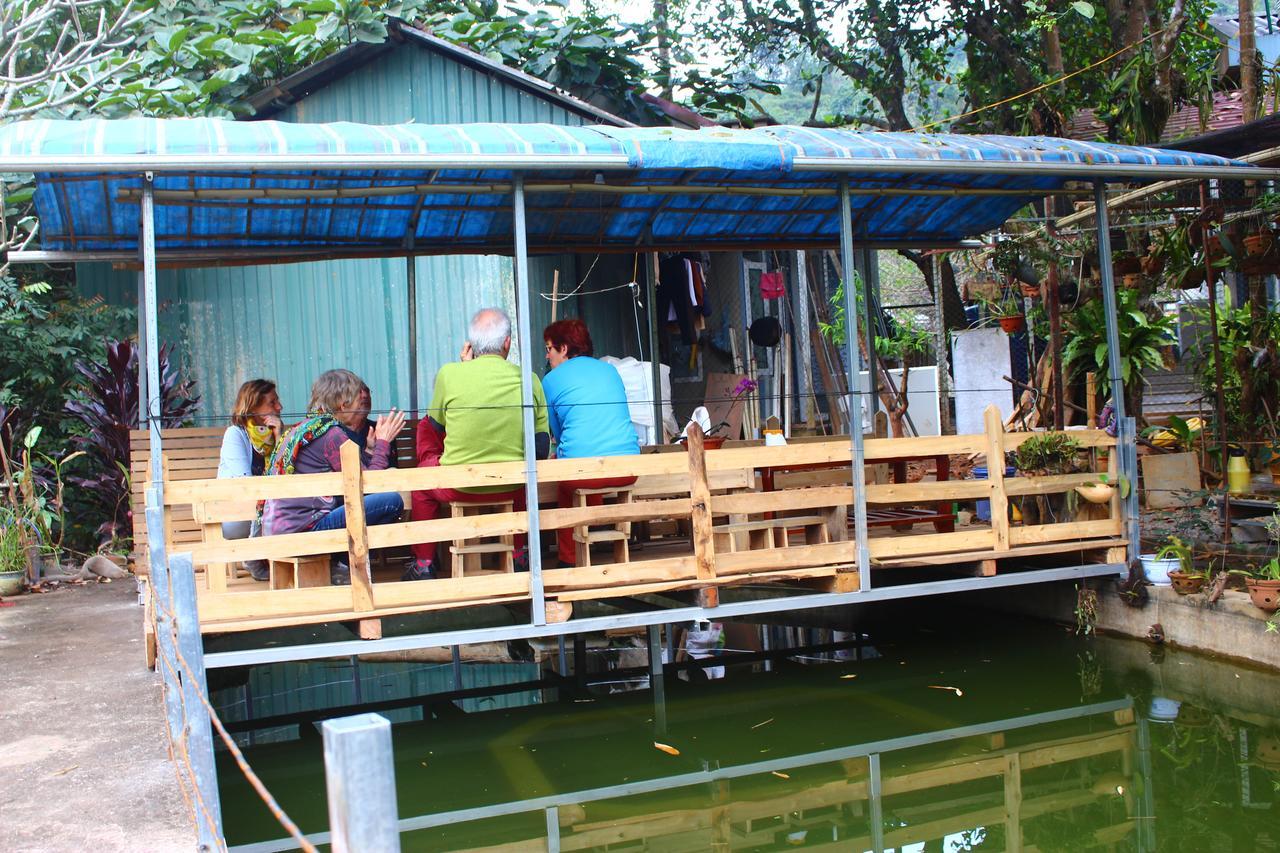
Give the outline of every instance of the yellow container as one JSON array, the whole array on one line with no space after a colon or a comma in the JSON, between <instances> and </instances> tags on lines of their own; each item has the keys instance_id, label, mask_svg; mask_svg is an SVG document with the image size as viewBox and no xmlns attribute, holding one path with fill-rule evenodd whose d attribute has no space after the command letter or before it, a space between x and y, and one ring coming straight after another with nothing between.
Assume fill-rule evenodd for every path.
<instances>
[{"instance_id":1,"label":"yellow container","mask_svg":"<svg viewBox=\"0 0 1280 853\"><path fill-rule=\"evenodd\" d=\"M1250 491L1251 472L1246 457L1241 453L1237 451L1230 453L1228 458L1227 471L1228 491L1232 494L1244 494Z\"/></svg>"}]
</instances>

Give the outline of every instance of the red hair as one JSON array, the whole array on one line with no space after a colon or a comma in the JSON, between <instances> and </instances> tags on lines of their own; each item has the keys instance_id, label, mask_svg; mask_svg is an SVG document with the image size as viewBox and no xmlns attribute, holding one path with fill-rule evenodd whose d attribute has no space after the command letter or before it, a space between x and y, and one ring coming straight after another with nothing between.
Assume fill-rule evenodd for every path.
<instances>
[{"instance_id":1,"label":"red hair","mask_svg":"<svg viewBox=\"0 0 1280 853\"><path fill-rule=\"evenodd\" d=\"M567 319L554 322L547 326L543 334L544 341L548 343L554 348L567 347L567 359L582 355L593 356L593 344L588 330L585 324L579 319Z\"/></svg>"}]
</instances>

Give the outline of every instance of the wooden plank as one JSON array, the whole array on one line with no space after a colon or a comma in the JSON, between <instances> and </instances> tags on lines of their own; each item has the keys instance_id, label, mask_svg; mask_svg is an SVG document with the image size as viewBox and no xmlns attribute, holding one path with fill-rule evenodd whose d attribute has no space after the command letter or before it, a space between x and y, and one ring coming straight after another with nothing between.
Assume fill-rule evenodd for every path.
<instances>
[{"instance_id":1,"label":"wooden plank","mask_svg":"<svg viewBox=\"0 0 1280 853\"><path fill-rule=\"evenodd\" d=\"M834 570L839 566L855 564L857 559L855 543L851 540L798 546L783 549L771 549L739 552L719 555L716 562L716 575L731 575L743 572L773 569L814 567L821 566Z\"/></svg>"},{"instance_id":2,"label":"wooden plank","mask_svg":"<svg viewBox=\"0 0 1280 853\"><path fill-rule=\"evenodd\" d=\"M352 608L357 611L373 610L374 604L369 558L369 546L363 495L363 472L359 446L349 439L341 445L340 452L346 519L345 527L351 583Z\"/></svg>"},{"instance_id":3,"label":"wooden plank","mask_svg":"<svg viewBox=\"0 0 1280 853\"><path fill-rule=\"evenodd\" d=\"M1022 853L1022 781L1020 757L1016 752L1005 756L1006 765L1003 772L1004 804L1006 812L1006 850L1010 853Z\"/></svg>"},{"instance_id":4,"label":"wooden plank","mask_svg":"<svg viewBox=\"0 0 1280 853\"><path fill-rule=\"evenodd\" d=\"M342 622L346 622L368 614L358 614L347 609L328 612L311 612L303 614L281 615L262 617L251 616L241 619L233 619L207 622L201 619L201 633L226 633L284 627ZM400 607L380 608L375 611L378 618L397 615L423 613L476 605L496 606L516 604L529 601L527 596L490 597L482 602L469 601L411 605Z\"/></svg>"},{"instance_id":5,"label":"wooden plank","mask_svg":"<svg viewBox=\"0 0 1280 853\"><path fill-rule=\"evenodd\" d=\"M1028 477L1022 476L1006 479L1004 483L1005 493L1009 497L1018 496L1054 494L1072 491L1076 486L1097 481L1098 475L1094 473L1080 473L1074 474Z\"/></svg>"},{"instance_id":6,"label":"wooden plank","mask_svg":"<svg viewBox=\"0 0 1280 853\"><path fill-rule=\"evenodd\" d=\"M937 565L953 565L959 563L974 562L990 560L997 563L993 553L990 549L956 553L944 553L892 559L877 560L877 568L914 567ZM999 560L1006 560L1024 557L1081 551L1100 550L1115 546L1116 540L1112 538L1092 540L1048 543L1040 545L1013 546L1008 552L1002 552L999 556Z\"/></svg>"},{"instance_id":7,"label":"wooden plank","mask_svg":"<svg viewBox=\"0 0 1280 853\"><path fill-rule=\"evenodd\" d=\"M698 575L694 556L682 556L657 559L543 570L544 585L548 591L557 591L588 587L599 587L614 584L628 584L695 579Z\"/></svg>"},{"instance_id":8,"label":"wooden plank","mask_svg":"<svg viewBox=\"0 0 1280 853\"><path fill-rule=\"evenodd\" d=\"M1117 519L1102 519L1104 520L1074 522L1027 526L1013 528L1010 532L1010 543L1014 545L1026 545L1065 540L1072 541L1122 535L1124 525Z\"/></svg>"},{"instance_id":9,"label":"wooden plank","mask_svg":"<svg viewBox=\"0 0 1280 853\"><path fill-rule=\"evenodd\" d=\"M821 566L774 571L753 571L730 575L720 575L710 580L699 580L695 578L673 581L598 587L570 590L556 594L556 599L565 602L651 594L679 590L692 590L713 585L715 589L723 586L790 581L803 581L835 575L835 567Z\"/></svg>"},{"instance_id":10,"label":"wooden plank","mask_svg":"<svg viewBox=\"0 0 1280 853\"><path fill-rule=\"evenodd\" d=\"M988 482L980 480L950 480L941 482L926 481L904 484L868 484L866 488L867 500L868 504L884 504L917 503L985 498L989 496L991 487Z\"/></svg>"},{"instance_id":11,"label":"wooden plank","mask_svg":"<svg viewBox=\"0 0 1280 853\"><path fill-rule=\"evenodd\" d=\"M1066 433L1084 448L1101 448L1112 447L1116 445L1117 439L1100 430L1094 429L1071 430ZM1045 434L1044 430L1032 432L1010 432L1006 434L1006 450L1014 450L1031 437Z\"/></svg>"},{"instance_id":12,"label":"wooden plank","mask_svg":"<svg viewBox=\"0 0 1280 853\"><path fill-rule=\"evenodd\" d=\"M217 426L213 427L182 427L162 428L160 435L163 440L183 438L215 437L221 439L227 428L226 426ZM150 431L141 429L129 430L129 436L131 443L141 443L144 447L149 440Z\"/></svg>"},{"instance_id":13,"label":"wooden plank","mask_svg":"<svg viewBox=\"0 0 1280 853\"><path fill-rule=\"evenodd\" d=\"M876 538L869 539L868 546L871 557L878 559L909 556L942 554L950 552L984 549L991 550L995 545L995 535L992 529L980 529L955 532Z\"/></svg>"},{"instance_id":14,"label":"wooden plank","mask_svg":"<svg viewBox=\"0 0 1280 853\"><path fill-rule=\"evenodd\" d=\"M697 577L701 580L708 580L716 577L715 553L710 491L707 476L707 461L702 430L696 423L691 423L686 432L688 449L687 454L690 482L692 539Z\"/></svg>"},{"instance_id":15,"label":"wooden plank","mask_svg":"<svg viewBox=\"0 0 1280 853\"><path fill-rule=\"evenodd\" d=\"M691 502L684 498L634 501L628 503L606 504L594 507L577 507L543 510L539 516L541 529L557 529L585 524L589 525L671 518L684 518L691 514Z\"/></svg>"},{"instance_id":16,"label":"wooden plank","mask_svg":"<svg viewBox=\"0 0 1280 853\"><path fill-rule=\"evenodd\" d=\"M969 435L967 436L934 436L867 439L864 443L864 457L868 462L877 460L903 458L919 458L942 455L972 454L985 452L987 446L985 437L981 435ZM845 443L845 453L848 454L847 439Z\"/></svg>"},{"instance_id":17,"label":"wooden plank","mask_svg":"<svg viewBox=\"0 0 1280 853\"><path fill-rule=\"evenodd\" d=\"M990 491L990 507L992 530L994 534L994 546L996 551L1008 550L1010 546L1008 500L1004 482L1005 460L1004 429L1001 413L995 405L989 405L984 411L984 422L987 444L986 448L988 475L987 480Z\"/></svg>"},{"instance_id":18,"label":"wooden plank","mask_svg":"<svg viewBox=\"0 0 1280 853\"><path fill-rule=\"evenodd\" d=\"M439 578L435 580L379 583L374 585L374 598L378 609L450 602L486 603L492 598L530 595L529 573L509 573L505 572L464 577Z\"/></svg>"},{"instance_id":19,"label":"wooden plank","mask_svg":"<svg viewBox=\"0 0 1280 853\"><path fill-rule=\"evenodd\" d=\"M713 515L744 514L773 511L800 510L852 505L853 495L851 487L830 486L826 487L782 490L771 492L751 492L734 494L716 495L711 498L711 507Z\"/></svg>"},{"instance_id":20,"label":"wooden plank","mask_svg":"<svg viewBox=\"0 0 1280 853\"><path fill-rule=\"evenodd\" d=\"M231 540L220 543L196 542L190 550L194 561L200 563L242 561L252 559L280 559L293 557L340 553L346 550L346 533L342 530L329 530L267 536L238 540Z\"/></svg>"}]
</instances>

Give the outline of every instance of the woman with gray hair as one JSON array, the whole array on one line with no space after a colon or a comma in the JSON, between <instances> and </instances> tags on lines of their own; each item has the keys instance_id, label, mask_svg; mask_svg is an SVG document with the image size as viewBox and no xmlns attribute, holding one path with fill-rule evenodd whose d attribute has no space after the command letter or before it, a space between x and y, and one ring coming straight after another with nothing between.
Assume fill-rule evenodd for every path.
<instances>
[{"instance_id":1,"label":"woman with gray hair","mask_svg":"<svg viewBox=\"0 0 1280 853\"><path fill-rule=\"evenodd\" d=\"M307 417L282 438L272 457L266 474L321 473L342 471L341 446L349 440L361 445L361 467L368 470L382 470L391 466L392 443L405 422L405 415L394 408L378 419L367 441L363 433L371 405L368 386L350 370L337 369L324 372L313 383ZM341 496L273 499L267 502L263 517L263 529L271 535L343 528L347 519ZM397 521L403 510L403 501L398 493L391 492L364 496L365 523L372 526ZM331 564L331 583L337 585L350 584L350 569L342 558L335 555Z\"/></svg>"}]
</instances>

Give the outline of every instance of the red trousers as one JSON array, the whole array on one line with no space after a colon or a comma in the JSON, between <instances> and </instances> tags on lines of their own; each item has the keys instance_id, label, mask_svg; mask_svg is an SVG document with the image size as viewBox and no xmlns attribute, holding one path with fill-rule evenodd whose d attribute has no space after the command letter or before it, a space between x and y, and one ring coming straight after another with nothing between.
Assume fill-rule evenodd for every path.
<instances>
[{"instance_id":1,"label":"red trousers","mask_svg":"<svg viewBox=\"0 0 1280 853\"><path fill-rule=\"evenodd\" d=\"M569 508L573 506L573 492L577 489L593 489L628 486L637 481L635 476L575 481L565 481L557 483L557 503L560 508ZM576 552L572 526L557 530L558 552L559 560L562 566L576 566ZM603 495L587 495L587 506L600 506L603 502Z\"/></svg>"},{"instance_id":2,"label":"red trousers","mask_svg":"<svg viewBox=\"0 0 1280 853\"><path fill-rule=\"evenodd\" d=\"M481 503L503 500L512 500L514 512L524 511L526 505L524 488L523 486L504 492L479 494L450 489L439 489L413 492L411 503L411 521L433 520L439 517L443 508L452 503ZM433 426L429 417L422 417L416 429L416 445L417 467L438 467L443 453L444 435ZM437 542L417 543L411 547L416 559L433 562ZM527 536L516 534L514 543L517 550L524 547ZM437 576L447 576L452 567L434 566Z\"/></svg>"}]
</instances>

